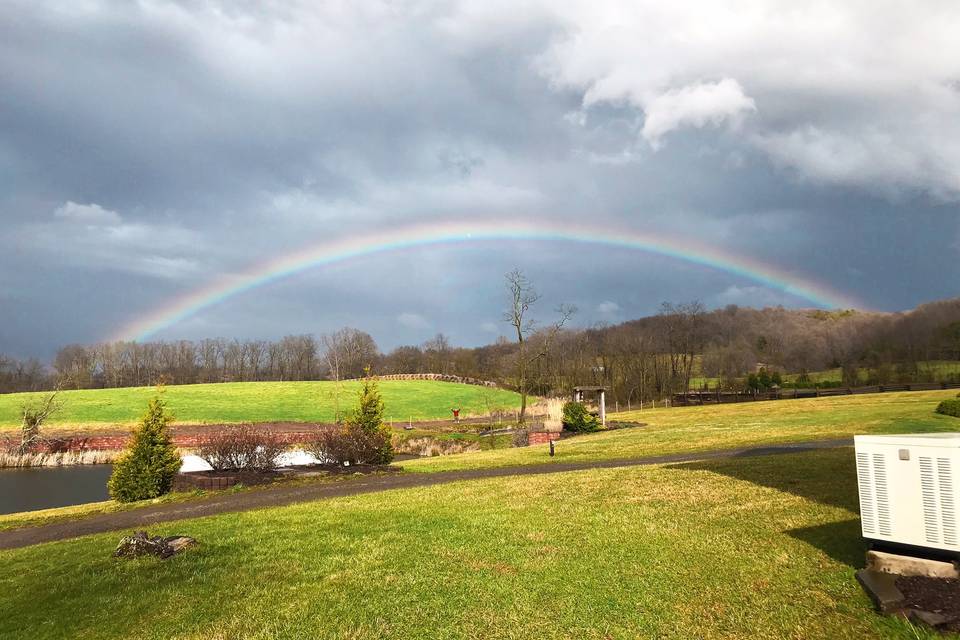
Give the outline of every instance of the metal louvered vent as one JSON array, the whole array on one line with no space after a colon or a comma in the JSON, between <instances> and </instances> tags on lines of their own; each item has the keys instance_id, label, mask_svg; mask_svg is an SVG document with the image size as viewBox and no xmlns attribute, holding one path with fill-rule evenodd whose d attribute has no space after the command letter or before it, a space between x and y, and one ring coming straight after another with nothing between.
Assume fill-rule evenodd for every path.
<instances>
[{"instance_id":1,"label":"metal louvered vent","mask_svg":"<svg viewBox=\"0 0 960 640\"><path fill-rule=\"evenodd\" d=\"M928 434L855 435L855 454L862 535L878 548L915 556L919 549L935 550L944 556L960 562L960 474L960 429L956 432Z\"/></svg>"},{"instance_id":2,"label":"metal louvered vent","mask_svg":"<svg viewBox=\"0 0 960 640\"><path fill-rule=\"evenodd\" d=\"M888 490L887 485L887 476L885 456L876 452L873 456L873 476L878 528L880 534L887 536L891 535L891 515Z\"/></svg>"},{"instance_id":3,"label":"metal louvered vent","mask_svg":"<svg viewBox=\"0 0 960 640\"><path fill-rule=\"evenodd\" d=\"M930 457L920 456L919 461L921 476L921 488L924 532L926 541L935 544L940 542L940 528L939 524L936 483L933 467L933 459Z\"/></svg>"},{"instance_id":4,"label":"metal louvered vent","mask_svg":"<svg viewBox=\"0 0 960 640\"><path fill-rule=\"evenodd\" d=\"M943 539L943 544L957 546L957 538L956 517L953 493L953 484L951 462L949 458L937 457L937 476L939 487L940 511Z\"/></svg>"},{"instance_id":5,"label":"metal louvered vent","mask_svg":"<svg viewBox=\"0 0 960 640\"><path fill-rule=\"evenodd\" d=\"M859 493L860 498L862 529L865 534L872 534L876 533L876 516L873 495L872 481L868 453L858 452L856 458Z\"/></svg>"}]
</instances>

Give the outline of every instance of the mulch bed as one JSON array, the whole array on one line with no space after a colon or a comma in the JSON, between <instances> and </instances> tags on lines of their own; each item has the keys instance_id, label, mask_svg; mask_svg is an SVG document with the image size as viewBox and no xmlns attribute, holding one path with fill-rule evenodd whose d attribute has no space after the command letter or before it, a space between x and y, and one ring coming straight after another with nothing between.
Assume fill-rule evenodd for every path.
<instances>
[{"instance_id":1,"label":"mulch bed","mask_svg":"<svg viewBox=\"0 0 960 640\"><path fill-rule=\"evenodd\" d=\"M903 576L896 579L896 585L903 595L905 608L932 612L943 616L948 620L944 624L936 626L938 629L948 631L960 631L960 580L954 579L934 578L915 576Z\"/></svg>"},{"instance_id":2,"label":"mulch bed","mask_svg":"<svg viewBox=\"0 0 960 640\"><path fill-rule=\"evenodd\" d=\"M398 472L401 468L394 466L366 465L366 464L346 466L329 464L331 465L312 465L287 467L277 470L262 472L227 470L215 470L184 472L177 475L174 484L174 490L183 491L196 489L213 490L224 490L239 484L250 486L268 484L290 480L305 476L326 475L348 475L390 472Z\"/></svg>"}]
</instances>

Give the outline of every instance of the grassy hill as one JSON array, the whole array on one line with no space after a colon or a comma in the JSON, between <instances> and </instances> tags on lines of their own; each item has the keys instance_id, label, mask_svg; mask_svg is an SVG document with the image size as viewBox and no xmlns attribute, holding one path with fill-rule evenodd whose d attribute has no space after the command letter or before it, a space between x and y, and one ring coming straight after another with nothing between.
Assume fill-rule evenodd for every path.
<instances>
[{"instance_id":1,"label":"grassy hill","mask_svg":"<svg viewBox=\"0 0 960 640\"><path fill-rule=\"evenodd\" d=\"M342 410L352 406L360 385L358 381L341 382L318 381L314 382L252 382L166 386L164 395L178 423L224 423L289 421L296 422L329 422L334 419L338 401ZM382 381L380 385L386 408L386 418L397 421L451 418L451 407L461 407L461 417L489 414L492 410L519 408L519 396L511 391L447 382L413 380L409 381ZM153 387L64 391L60 394L65 406L47 423L52 426L121 425L134 423L144 410L148 400L156 391ZM18 426L20 408L24 402L44 394L0 394L0 429Z\"/></svg>"},{"instance_id":2,"label":"grassy hill","mask_svg":"<svg viewBox=\"0 0 960 640\"><path fill-rule=\"evenodd\" d=\"M899 618L879 618L853 577L866 551L859 529L854 459L851 447L792 454L477 480L167 523L150 528L151 534L196 536L201 545L169 560L117 561L110 557L120 531L0 553L0 638L488 638L932 638L939 636ZM869 433L960 430L960 420L932 413L938 401L956 393L937 391L653 410L616 416L645 421L647 426L562 440L551 460L544 445L404 462L407 472L572 460L597 460Z\"/></svg>"}]
</instances>

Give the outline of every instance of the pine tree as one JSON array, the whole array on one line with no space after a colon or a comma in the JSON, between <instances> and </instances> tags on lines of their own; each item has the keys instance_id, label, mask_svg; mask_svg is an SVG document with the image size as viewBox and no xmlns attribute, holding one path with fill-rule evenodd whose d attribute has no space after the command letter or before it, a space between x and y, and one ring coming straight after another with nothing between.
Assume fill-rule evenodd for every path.
<instances>
[{"instance_id":1,"label":"pine tree","mask_svg":"<svg viewBox=\"0 0 960 640\"><path fill-rule=\"evenodd\" d=\"M116 463L108 483L109 494L121 503L154 498L169 492L181 465L181 461L170 436L169 425L173 418L166 409L166 405L159 393L151 400L147 410L134 430L126 451Z\"/></svg>"},{"instance_id":2,"label":"pine tree","mask_svg":"<svg viewBox=\"0 0 960 640\"><path fill-rule=\"evenodd\" d=\"M364 458L363 462L374 464L389 464L392 460L394 455L391 432L388 425L383 424L384 405L376 379L372 377L367 369L358 398L358 406L346 417L345 424L348 431L356 431L360 441L364 443L363 451L360 457Z\"/></svg>"}]
</instances>

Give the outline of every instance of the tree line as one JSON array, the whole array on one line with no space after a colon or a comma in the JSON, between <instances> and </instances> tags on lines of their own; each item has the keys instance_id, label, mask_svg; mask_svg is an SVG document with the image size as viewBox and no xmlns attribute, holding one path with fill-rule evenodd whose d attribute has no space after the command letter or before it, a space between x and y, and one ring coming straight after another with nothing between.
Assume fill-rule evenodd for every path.
<instances>
[{"instance_id":1,"label":"tree line","mask_svg":"<svg viewBox=\"0 0 960 640\"><path fill-rule=\"evenodd\" d=\"M935 302L901 313L746 308L733 305L708 311L698 302L663 305L658 314L612 326L573 328L566 325L574 310L566 306L547 316L556 319L549 324L536 323L538 297L520 273L521 280L508 281L512 301L504 315L504 328L514 335L480 347L457 347L442 333L421 344L401 346L383 354L371 334L349 327L326 335L290 335L274 341L215 338L196 341L114 342L91 345L68 345L59 350L50 368L35 360L21 361L0 356L0 392L69 388L90 388L177 384L272 380L285 381L360 378L368 365L376 374L437 373L486 379L539 395L566 394L576 385L605 385L611 400L621 403L656 400L697 385L698 377L716 378L722 388L746 388L749 374L760 370L799 373L842 367L844 384L862 384L865 369L871 383L922 381L932 373L922 363L933 360L960 360L960 298Z\"/></svg>"}]
</instances>

